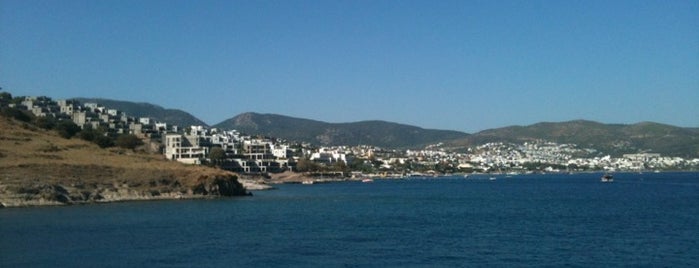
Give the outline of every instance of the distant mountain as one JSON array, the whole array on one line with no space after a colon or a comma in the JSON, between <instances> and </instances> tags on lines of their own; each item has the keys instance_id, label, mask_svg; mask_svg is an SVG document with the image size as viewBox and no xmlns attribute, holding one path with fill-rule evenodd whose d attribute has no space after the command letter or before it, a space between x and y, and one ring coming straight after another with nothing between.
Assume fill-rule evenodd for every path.
<instances>
[{"instance_id":1,"label":"distant mountain","mask_svg":"<svg viewBox=\"0 0 699 268\"><path fill-rule=\"evenodd\" d=\"M331 123L272 114L244 113L215 125L213 127L225 129L234 129L252 135L261 135L321 145L372 145L390 148L417 148L429 144L466 137L468 134L456 131L432 130L406 125L382 121L366 121L350 123Z\"/></svg>"},{"instance_id":2,"label":"distant mountain","mask_svg":"<svg viewBox=\"0 0 699 268\"><path fill-rule=\"evenodd\" d=\"M208 126L207 124L194 116L184 111L176 109L167 109L160 106L148 103L139 103L133 102L94 98L75 98L75 100L81 103L96 103L103 106L121 111L132 117L150 117L160 122L164 122L182 127L194 125Z\"/></svg>"},{"instance_id":3,"label":"distant mountain","mask_svg":"<svg viewBox=\"0 0 699 268\"><path fill-rule=\"evenodd\" d=\"M431 144L443 142L448 149L461 150L490 142L509 142L518 143L537 140L575 144L582 148L596 149L600 154L609 154L616 156L626 153L647 152L689 158L699 157L699 128L684 128L652 122L643 122L635 124L605 124L593 121L579 120L564 122L546 122L525 126L512 126L487 130L472 134L454 131L422 129L418 127L382 121L365 121L349 123L331 123L272 114L244 113L212 126L223 129L234 129L250 135L260 135L320 145L372 145L389 148L418 148ZM160 121L181 126L199 125L207 126L207 124L188 113L177 109L167 109L152 104L100 99L76 98L81 103L92 102L123 111L129 116L140 117L150 117Z\"/></svg>"},{"instance_id":4,"label":"distant mountain","mask_svg":"<svg viewBox=\"0 0 699 268\"><path fill-rule=\"evenodd\" d=\"M618 124L604 124L591 121L577 120L568 122L552 123L548 122L535 124L527 126L513 126L482 131L469 136L463 139L450 143L451 146L464 147L483 144L489 142L521 142L537 140L544 140L559 143L568 143L575 144L585 148L592 148L606 154L618 155L626 153L648 152L653 153L659 153L670 156L691 157L699 157L699 130L695 128L683 128L651 122L644 122L630 125Z\"/></svg>"}]
</instances>

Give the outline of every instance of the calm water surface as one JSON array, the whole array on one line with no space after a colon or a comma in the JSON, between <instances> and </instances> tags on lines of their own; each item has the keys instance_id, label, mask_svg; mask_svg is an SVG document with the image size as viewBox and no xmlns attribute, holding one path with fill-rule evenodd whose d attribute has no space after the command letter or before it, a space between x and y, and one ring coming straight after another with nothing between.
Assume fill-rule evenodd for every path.
<instances>
[{"instance_id":1,"label":"calm water surface","mask_svg":"<svg viewBox=\"0 0 699 268\"><path fill-rule=\"evenodd\" d=\"M699 265L699 173L694 173L615 174L615 183L599 183L600 174L556 175L522 175L490 181L483 177L429 179L302 185L281 185L278 190L256 192L254 197L179 201L135 202L77 206L0 209L0 267L60 266L65 267L122 267L126 266L207 267L252 266L258 267L321 266L398 266L403 267L446 266L642 266L695 267Z\"/></svg>"}]
</instances>

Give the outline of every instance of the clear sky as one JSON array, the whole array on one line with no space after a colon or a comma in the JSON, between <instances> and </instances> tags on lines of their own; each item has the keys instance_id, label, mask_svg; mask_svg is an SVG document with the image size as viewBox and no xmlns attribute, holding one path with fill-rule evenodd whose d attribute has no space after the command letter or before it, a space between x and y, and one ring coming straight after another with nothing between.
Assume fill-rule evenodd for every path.
<instances>
[{"instance_id":1,"label":"clear sky","mask_svg":"<svg viewBox=\"0 0 699 268\"><path fill-rule=\"evenodd\" d=\"M0 0L0 86L15 95L46 95L54 98L95 97L144 102L185 110L212 125L243 112L273 113L331 122L349 122L378 119L423 127L471 132L504 126L585 119L608 123L631 123L651 121L687 127L699 127L699 1L553 1L500 1L316 0L238 1L48 0Z\"/></svg>"}]
</instances>

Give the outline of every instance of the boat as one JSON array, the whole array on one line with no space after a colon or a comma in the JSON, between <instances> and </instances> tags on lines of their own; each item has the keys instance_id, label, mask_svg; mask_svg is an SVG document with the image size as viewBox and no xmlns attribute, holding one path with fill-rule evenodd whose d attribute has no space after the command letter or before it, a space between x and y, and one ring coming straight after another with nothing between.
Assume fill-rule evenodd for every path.
<instances>
[{"instance_id":1,"label":"boat","mask_svg":"<svg viewBox=\"0 0 699 268\"><path fill-rule=\"evenodd\" d=\"M605 173L601 178L601 182L613 182L613 176L611 174Z\"/></svg>"},{"instance_id":2,"label":"boat","mask_svg":"<svg viewBox=\"0 0 699 268\"><path fill-rule=\"evenodd\" d=\"M495 176L492 176L488 179L491 181L497 180L496 179L496 177Z\"/></svg>"},{"instance_id":3,"label":"boat","mask_svg":"<svg viewBox=\"0 0 699 268\"><path fill-rule=\"evenodd\" d=\"M362 182L365 183L370 183L374 181L373 179L369 178L366 178L362 179Z\"/></svg>"},{"instance_id":4,"label":"boat","mask_svg":"<svg viewBox=\"0 0 699 268\"><path fill-rule=\"evenodd\" d=\"M302 181L302 184L306 185L310 185L314 184L314 181L312 180L306 180Z\"/></svg>"}]
</instances>

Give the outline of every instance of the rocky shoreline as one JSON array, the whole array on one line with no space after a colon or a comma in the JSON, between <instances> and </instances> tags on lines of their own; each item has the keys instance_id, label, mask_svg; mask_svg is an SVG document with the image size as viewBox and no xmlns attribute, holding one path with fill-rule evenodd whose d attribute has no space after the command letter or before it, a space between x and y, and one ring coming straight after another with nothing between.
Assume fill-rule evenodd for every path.
<instances>
[{"instance_id":1,"label":"rocky shoreline","mask_svg":"<svg viewBox=\"0 0 699 268\"><path fill-rule=\"evenodd\" d=\"M201 199L235 196L251 195L250 191L261 191L275 189L274 184L295 183L301 183L305 181L314 181L314 183L344 181L348 179L320 179L304 173L285 172L272 175L268 178L249 176L200 176L195 184L187 183L181 178L177 179L170 176L163 176L159 179L126 179L116 180L112 178L103 179L98 183L93 182L87 183L83 179L72 178L59 179L56 183L46 183L47 179L15 180L9 180L5 177L0 179L0 207L54 206L82 204L158 200ZM110 168L86 167L73 167L88 173L106 176L97 170L106 170ZM153 176L152 172L144 171L140 174L146 176ZM64 173L64 167L57 170L59 174ZM125 170L117 173L127 174L132 173ZM33 167L32 170L40 170L43 168ZM74 172L71 176L80 175Z\"/></svg>"},{"instance_id":2,"label":"rocky shoreline","mask_svg":"<svg viewBox=\"0 0 699 268\"><path fill-rule=\"evenodd\" d=\"M53 206L83 204L98 203L104 203L130 201L159 200L193 199L202 198L206 198L206 196L196 195L184 193L162 193L154 194L150 192L141 192L123 188L116 190L111 189L88 192L84 191L79 193L72 192L67 188L60 185L42 185L28 192L16 193L5 193L0 201L0 207L17 207L40 206Z\"/></svg>"},{"instance_id":3,"label":"rocky shoreline","mask_svg":"<svg viewBox=\"0 0 699 268\"><path fill-rule=\"evenodd\" d=\"M154 200L196 199L233 196L243 196L249 194L243 184L239 182L235 176L209 176L203 175L192 181L185 178L174 178L162 177L158 179L132 180L116 180L109 178L96 182L86 182L80 179L46 180L35 179L31 180L8 180L7 177L0 179L0 207L15 207L82 204L131 201Z\"/></svg>"}]
</instances>

